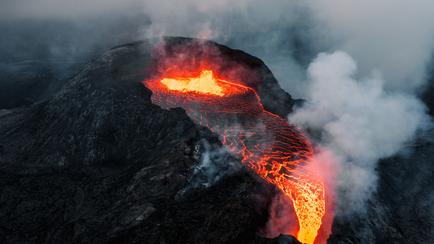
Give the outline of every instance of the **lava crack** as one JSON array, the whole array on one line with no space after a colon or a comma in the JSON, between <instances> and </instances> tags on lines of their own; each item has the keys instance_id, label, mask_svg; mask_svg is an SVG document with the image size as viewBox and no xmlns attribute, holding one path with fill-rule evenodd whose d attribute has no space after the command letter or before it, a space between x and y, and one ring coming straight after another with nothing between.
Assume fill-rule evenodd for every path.
<instances>
[{"instance_id":1,"label":"lava crack","mask_svg":"<svg viewBox=\"0 0 434 244\"><path fill-rule=\"evenodd\" d=\"M220 136L223 145L244 164L266 181L274 185L284 193L292 201L298 221L298 233L290 233L296 235L298 240L304 243L314 243L326 212L324 184L311 176L304 166L310 162L313 156L312 146L307 138L296 128L280 117L264 109L261 100L254 89L237 83L215 78L211 70L202 70L199 76L193 77L165 77L159 80L151 81L145 81L145 85L153 92L152 102L164 108L182 107L194 122L208 128Z\"/></svg>"}]
</instances>

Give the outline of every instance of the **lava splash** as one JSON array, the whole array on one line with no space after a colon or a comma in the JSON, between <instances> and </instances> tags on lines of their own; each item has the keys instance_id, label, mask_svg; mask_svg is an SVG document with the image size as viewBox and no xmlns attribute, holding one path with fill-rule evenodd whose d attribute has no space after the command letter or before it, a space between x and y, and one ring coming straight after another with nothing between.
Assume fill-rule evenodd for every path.
<instances>
[{"instance_id":1,"label":"lava splash","mask_svg":"<svg viewBox=\"0 0 434 244\"><path fill-rule=\"evenodd\" d=\"M310 162L313 156L313 149L307 138L298 130L280 117L264 109L261 101L255 90L245 85L216 78L211 70L203 69L196 76L188 77L165 77L161 79L145 81L145 85L153 92L152 102L164 108L182 107L194 122L207 127L212 131L220 136L222 144L245 165L266 181L274 185L284 193L292 202L298 222L298 233L289 233L297 236L298 240L304 243L319 243L316 239L326 213L325 192L324 184L316 179L303 167Z\"/></svg>"}]
</instances>

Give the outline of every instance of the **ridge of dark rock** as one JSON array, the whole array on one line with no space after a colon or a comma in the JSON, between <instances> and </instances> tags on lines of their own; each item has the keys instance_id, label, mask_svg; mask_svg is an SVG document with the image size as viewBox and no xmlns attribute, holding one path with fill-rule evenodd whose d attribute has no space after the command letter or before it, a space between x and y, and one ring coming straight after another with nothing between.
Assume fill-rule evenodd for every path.
<instances>
[{"instance_id":1,"label":"ridge of dark rock","mask_svg":"<svg viewBox=\"0 0 434 244\"><path fill-rule=\"evenodd\" d=\"M232 171L221 180L206 187L192 187L195 178L208 178L195 176L195 168L200 162L200 152L204 150L200 143L204 139L215 146L219 145L218 138L209 131L194 124L181 109L164 110L150 102L150 91L140 82L151 77L153 64L152 54L153 44L149 41L143 41L113 48L87 65L57 93L42 101L25 108L10 110L0 115L0 217L0 242L5 243L172 243L269 243L264 239L256 236L256 231L266 222L268 205L274 191L243 168ZM217 45L224 55L260 69L265 79L270 80L275 84L259 89L280 89L268 68L252 56L210 42L205 45ZM167 45L175 45L187 41L187 39L167 38ZM268 103L269 108L279 110L277 104ZM291 102L289 95L280 90L281 95ZM280 110L281 114L287 113L289 106Z\"/></svg>"}]
</instances>

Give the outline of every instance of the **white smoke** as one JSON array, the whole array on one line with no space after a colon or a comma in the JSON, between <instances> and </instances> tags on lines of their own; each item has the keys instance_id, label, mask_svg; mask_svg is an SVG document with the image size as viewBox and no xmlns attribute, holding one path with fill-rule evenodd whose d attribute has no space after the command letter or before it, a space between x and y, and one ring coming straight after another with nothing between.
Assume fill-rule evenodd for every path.
<instances>
[{"instance_id":1,"label":"white smoke","mask_svg":"<svg viewBox=\"0 0 434 244\"><path fill-rule=\"evenodd\" d=\"M340 196L338 210L361 210L366 200L375 189L377 177L376 168L378 160L391 156L400 151L404 144L414 137L417 131L427 127L430 121L425 113L425 106L415 97L409 94L401 93L391 93L384 90L383 86L385 82L377 72L368 77L356 80L357 70L356 62L345 52L338 51L330 54L322 53L312 62L308 69L308 83L307 98L309 102L290 116L291 122L306 128L321 131L320 140L321 144L334 153L339 165L340 170L337 183Z\"/></svg>"},{"instance_id":2,"label":"white smoke","mask_svg":"<svg viewBox=\"0 0 434 244\"><path fill-rule=\"evenodd\" d=\"M234 174L240 170L241 166L238 161L234 159L224 146L220 145L212 144L205 140L201 140L199 144L196 145L193 153L194 157L199 163L193 167L193 174L187 187L183 189L181 193L183 194L192 190L200 188L207 188L216 184L222 179L226 177Z\"/></svg>"}]
</instances>

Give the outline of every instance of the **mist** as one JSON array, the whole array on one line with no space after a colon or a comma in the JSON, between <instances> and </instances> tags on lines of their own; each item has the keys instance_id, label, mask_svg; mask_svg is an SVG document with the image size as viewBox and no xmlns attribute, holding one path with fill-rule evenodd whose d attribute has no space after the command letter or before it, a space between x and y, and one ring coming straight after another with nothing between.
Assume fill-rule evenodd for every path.
<instances>
[{"instance_id":1,"label":"mist","mask_svg":"<svg viewBox=\"0 0 434 244\"><path fill-rule=\"evenodd\" d=\"M106 1L99 0L89 1L61 1L47 0L25 1L2 1L0 18L2 22L19 19L44 19L52 21L61 20L93 30L94 36L83 36L86 32L82 31L74 32L85 40L73 43L66 41L65 45L69 45L71 49L79 50L82 45L88 49L88 43L93 43L93 47L107 43L115 45L121 43L112 41L120 35L128 37L122 39L124 42L165 35L207 38L244 50L264 60L274 73L284 89L297 98L305 97L306 85L306 68L319 52L341 50L350 54L358 63L360 76L366 76L375 69L385 77L385 88L389 90L399 90L408 89L418 93L426 82L426 66L431 59L434 42L434 3L428 0L404 1L345 1L341 0L323 1L289 1L279 0L272 3L256 0L231 1L227 0L218 1L212 0L163 1L148 0ZM104 24L115 28L104 27L99 19L114 20ZM55 31L51 31L52 36L59 36ZM127 35L124 30L136 33ZM44 40L48 45L52 40ZM108 28L111 32L102 32ZM134 30L129 26L136 25ZM45 26L37 29L44 30ZM94 43L95 39L101 43Z\"/></svg>"}]
</instances>

